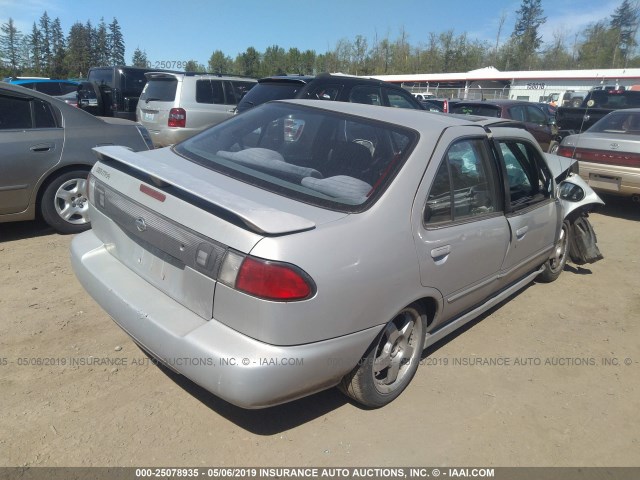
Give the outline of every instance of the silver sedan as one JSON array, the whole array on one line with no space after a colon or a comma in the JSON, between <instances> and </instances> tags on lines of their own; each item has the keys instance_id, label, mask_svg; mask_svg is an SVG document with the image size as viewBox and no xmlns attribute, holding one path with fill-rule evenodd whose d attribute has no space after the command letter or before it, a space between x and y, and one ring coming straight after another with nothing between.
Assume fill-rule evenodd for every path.
<instances>
[{"instance_id":1,"label":"silver sedan","mask_svg":"<svg viewBox=\"0 0 640 480\"><path fill-rule=\"evenodd\" d=\"M147 131L140 125L130 121L108 118L98 118L45 94L18 86L2 83L0 89L0 223L33 219L40 214L48 224L61 233L74 233L90 228L86 195L86 177L96 159L91 149L96 146L113 145L122 145L134 150L147 150L152 147Z\"/></svg>"},{"instance_id":2,"label":"silver sedan","mask_svg":"<svg viewBox=\"0 0 640 480\"><path fill-rule=\"evenodd\" d=\"M265 103L172 147L137 154L121 147L95 148L99 160L92 170L88 189L93 229L73 238L71 260L82 285L126 332L156 358L229 402L250 409L281 403L336 385L357 402L373 408L390 403L410 384L425 348L535 280L554 281L570 258L593 262L572 249L573 223L582 218L582 210L602 202L569 168L574 161L543 153L531 133L500 120L347 103L300 100Z\"/></svg>"},{"instance_id":3,"label":"silver sedan","mask_svg":"<svg viewBox=\"0 0 640 480\"><path fill-rule=\"evenodd\" d=\"M640 109L624 109L611 112L582 133L565 137L557 153L568 158L574 158L579 161L579 173L593 189L606 193L630 197L636 202L640 202Z\"/></svg>"}]
</instances>

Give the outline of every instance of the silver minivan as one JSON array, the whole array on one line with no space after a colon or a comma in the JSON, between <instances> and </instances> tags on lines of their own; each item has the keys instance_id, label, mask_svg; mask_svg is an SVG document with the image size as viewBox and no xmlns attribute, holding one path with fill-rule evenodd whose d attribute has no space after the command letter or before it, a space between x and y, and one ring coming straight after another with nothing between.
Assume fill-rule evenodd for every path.
<instances>
[{"instance_id":1,"label":"silver minivan","mask_svg":"<svg viewBox=\"0 0 640 480\"><path fill-rule=\"evenodd\" d=\"M139 100L136 112L137 120L148 129L155 147L163 147L178 143L211 126L233 116L235 107L244 94L256 84L256 80L251 78L205 74L157 72L150 72L145 74L147 82Z\"/></svg>"}]
</instances>

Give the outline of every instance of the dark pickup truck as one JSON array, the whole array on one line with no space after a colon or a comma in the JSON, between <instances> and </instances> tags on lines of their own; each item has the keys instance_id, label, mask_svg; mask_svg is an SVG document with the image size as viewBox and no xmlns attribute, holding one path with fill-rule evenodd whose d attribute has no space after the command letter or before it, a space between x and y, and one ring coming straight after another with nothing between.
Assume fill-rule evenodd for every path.
<instances>
[{"instance_id":1,"label":"dark pickup truck","mask_svg":"<svg viewBox=\"0 0 640 480\"><path fill-rule=\"evenodd\" d=\"M580 133L587 129L596 122L612 111L620 109L640 107L640 91L630 90L622 89L603 90L591 90L584 99L580 107L558 107L556 114L556 122L558 130L558 143L566 136L571 134Z\"/></svg>"}]
</instances>

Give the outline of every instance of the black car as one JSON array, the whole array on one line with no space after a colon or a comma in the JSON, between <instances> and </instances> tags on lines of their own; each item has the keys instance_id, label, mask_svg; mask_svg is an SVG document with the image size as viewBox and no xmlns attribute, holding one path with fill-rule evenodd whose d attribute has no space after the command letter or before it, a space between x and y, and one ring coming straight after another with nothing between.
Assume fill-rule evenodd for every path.
<instances>
[{"instance_id":1,"label":"black car","mask_svg":"<svg viewBox=\"0 0 640 480\"><path fill-rule=\"evenodd\" d=\"M242 99L235 110L239 113L271 100L288 99L310 99L339 101L424 110L424 106L407 91L399 86L376 79L324 73L316 76L277 76L262 78Z\"/></svg>"},{"instance_id":2,"label":"black car","mask_svg":"<svg viewBox=\"0 0 640 480\"><path fill-rule=\"evenodd\" d=\"M94 115L129 119L135 121L137 103L147 80L145 73L165 70L124 66L111 66L109 67L93 67L89 69L87 81L81 83L78 93L78 107Z\"/></svg>"}]
</instances>

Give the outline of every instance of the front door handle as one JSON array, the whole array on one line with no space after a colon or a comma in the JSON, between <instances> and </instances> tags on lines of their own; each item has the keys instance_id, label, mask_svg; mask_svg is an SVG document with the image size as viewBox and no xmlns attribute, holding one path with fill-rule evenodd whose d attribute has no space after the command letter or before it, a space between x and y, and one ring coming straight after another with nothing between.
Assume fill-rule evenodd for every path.
<instances>
[{"instance_id":1,"label":"front door handle","mask_svg":"<svg viewBox=\"0 0 640 480\"><path fill-rule=\"evenodd\" d=\"M52 144L38 144L30 147L30 150L34 152L44 152L52 150L55 146Z\"/></svg>"}]
</instances>

